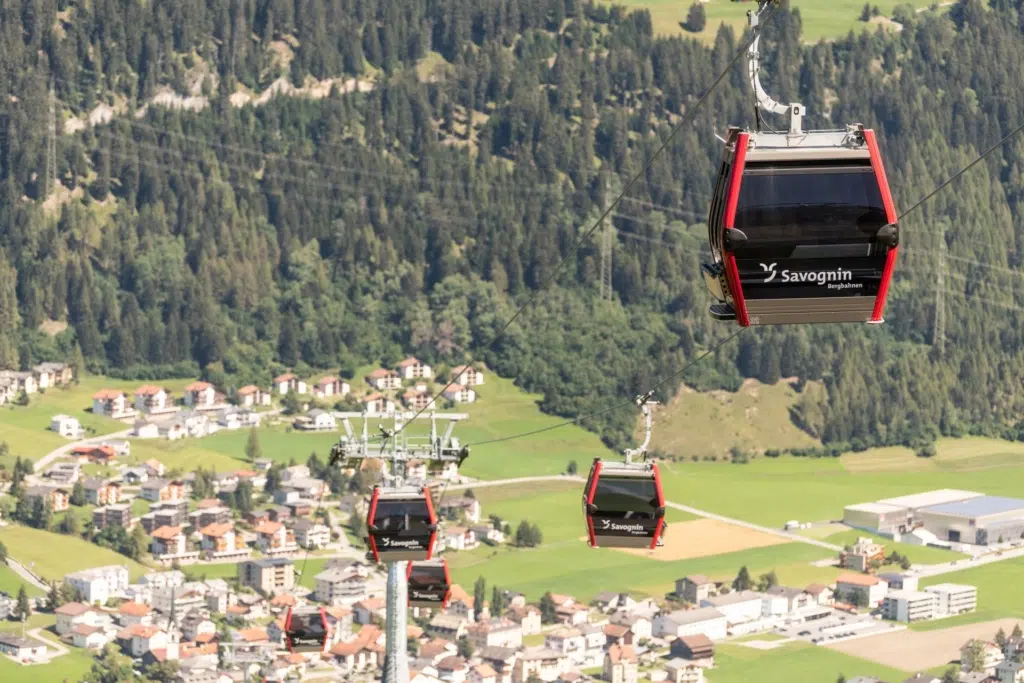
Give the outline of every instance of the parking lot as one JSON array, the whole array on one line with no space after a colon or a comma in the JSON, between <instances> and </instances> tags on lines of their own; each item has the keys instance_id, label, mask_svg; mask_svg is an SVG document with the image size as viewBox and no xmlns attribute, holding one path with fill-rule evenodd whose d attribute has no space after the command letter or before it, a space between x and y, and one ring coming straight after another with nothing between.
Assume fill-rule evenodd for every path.
<instances>
[{"instance_id":1,"label":"parking lot","mask_svg":"<svg viewBox=\"0 0 1024 683\"><path fill-rule=\"evenodd\" d=\"M794 623L778 627L776 632L787 637L823 645L841 641L849 638L890 632L904 629L905 626L875 619L869 615L856 615L837 610L832 610L830 616L801 623Z\"/></svg>"}]
</instances>

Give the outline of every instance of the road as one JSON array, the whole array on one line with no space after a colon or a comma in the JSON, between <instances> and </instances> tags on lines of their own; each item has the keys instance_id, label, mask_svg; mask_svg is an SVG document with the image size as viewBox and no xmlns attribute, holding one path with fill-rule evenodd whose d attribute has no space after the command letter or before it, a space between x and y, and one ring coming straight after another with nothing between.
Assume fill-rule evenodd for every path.
<instances>
[{"instance_id":1,"label":"road","mask_svg":"<svg viewBox=\"0 0 1024 683\"><path fill-rule=\"evenodd\" d=\"M989 553L979 556L975 556L954 561L932 565L924 565L915 568L915 575L921 578L941 575L973 568L984 565L1020 557L1024 557L1024 548L1003 551L1001 554Z\"/></svg>"},{"instance_id":2,"label":"road","mask_svg":"<svg viewBox=\"0 0 1024 683\"><path fill-rule=\"evenodd\" d=\"M729 517L689 506L667 501L665 506L703 518L716 520L784 538L789 541L802 543L822 548L834 552L840 552L843 547L833 544L775 528L763 526ZM449 486L449 490L462 490L472 488L481 488L548 481L567 481L585 483L585 479L579 476L563 475L524 477L499 480L480 481Z\"/></svg>"},{"instance_id":3,"label":"road","mask_svg":"<svg viewBox=\"0 0 1024 683\"><path fill-rule=\"evenodd\" d=\"M59 643L56 638L48 638L43 635L44 628L35 628L27 631L27 635L45 644L48 648L57 651L52 655L48 649L47 654L47 661L51 660L57 657L68 654L70 650L62 644Z\"/></svg>"},{"instance_id":4,"label":"road","mask_svg":"<svg viewBox=\"0 0 1024 683\"><path fill-rule=\"evenodd\" d=\"M49 587L23 565L12 558L8 557L7 564L13 571L26 581L43 591L49 591Z\"/></svg>"},{"instance_id":5,"label":"road","mask_svg":"<svg viewBox=\"0 0 1024 683\"><path fill-rule=\"evenodd\" d=\"M57 459L70 454L71 450L77 446L96 444L97 445L105 440L125 438L131 434L132 429L127 429L121 431L100 436L90 437L86 439L70 442L52 451L38 460L33 466L34 472L42 472Z\"/></svg>"}]
</instances>

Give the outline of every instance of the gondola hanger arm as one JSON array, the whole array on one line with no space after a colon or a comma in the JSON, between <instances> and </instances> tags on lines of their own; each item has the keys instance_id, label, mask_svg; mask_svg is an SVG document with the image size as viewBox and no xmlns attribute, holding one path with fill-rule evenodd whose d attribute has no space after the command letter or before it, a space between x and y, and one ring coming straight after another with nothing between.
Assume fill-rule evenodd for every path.
<instances>
[{"instance_id":1,"label":"gondola hanger arm","mask_svg":"<svg viewBox=\"0 0 1024 683\"><path fill-rule=\"evenodd\" d=\"M627 464L631 464L632 460L635 456L642 455L646 462L646 453L652 437L653 423L651 409L651 405L657 405L657 402L651 400L655 391L651 390L645 394L635 397L634 402L640 407L643 412L645 420L645 438L641 445L635 449L626 449L624 452Z\"/></svg>"}]
</instances>

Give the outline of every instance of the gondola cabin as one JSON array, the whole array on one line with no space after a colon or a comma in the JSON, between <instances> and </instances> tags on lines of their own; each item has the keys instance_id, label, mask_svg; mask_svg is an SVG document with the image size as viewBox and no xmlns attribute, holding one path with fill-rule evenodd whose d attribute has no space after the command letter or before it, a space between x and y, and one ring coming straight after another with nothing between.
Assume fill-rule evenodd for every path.
<instances>
[{"instance_id":1,"label":"gondola cabin","mask_svg":"<svg viewBox=\"0 0 1024 683\"><path fill-rule=\"evenodd\" d=\"M450 577L446 560L441 559L421 562L410 562L407 569L408 591L408 601L410 606L443 609L447 604L450 597L451 587Z\"/></svg>"},{"instance_id":2,"label":"gondola cabin","mask_svg":"<svg viewBox=\"0 0 1024 683\"><path fill-rule=\"evenodd\" d=\"M373 559L377 562L410 561L424 561L430 559L436 539L437 519L429 488L413 488L383 489L379 486L374 488L367 516L368 542Z\"/></svg>"},{"instance_id":3,"label":"gondola cabin","mask_svg":"<svg viewBox=\"0 0 1024 683\"><path fill-rule=\"evenodd\" d=\"M633 548L657 548L664 530L665 502L657 464L634 464L607 462L595 459L586 484L583 501L590 547Z\"/></svg>"},{"instance_id":4,"label":"gondola cabin","mask_svg":"<svg viewBox=\"0 0 1024 683\"><path fill-rule=\"evenodd\" d=\"M323 608L300 609L289 609L286 616L284 628L285 641L289 652L305 654L310 653L327 653L330 637L330 630L326 613Z\"/></svg>"},{"instance_id":5,"label":"gondola cabin","mask_svg":"<svg viewBox=\"0 0 1024 683\"><path fill-rule=\"evenodd\" d=\"M843 131L808 132L797 134L752 132L730 128L708 218L710 244L714 262L703 267L704 280L716 302L711 305L711 315L720 320L735 320L741 326L804 323L882 322L886 299L893 273L899 239L897 216L874 132L858 124Z\"/></svg>"}]
</instances>

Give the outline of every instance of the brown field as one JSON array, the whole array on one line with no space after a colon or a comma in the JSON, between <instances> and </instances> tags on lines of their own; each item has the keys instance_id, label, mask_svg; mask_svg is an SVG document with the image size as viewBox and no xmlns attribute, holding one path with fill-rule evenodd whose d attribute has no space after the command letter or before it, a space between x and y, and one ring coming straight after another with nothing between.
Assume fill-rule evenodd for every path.
<instances>
[{"instance_id":1,"label":"brown field","mask_svg":"<svg viewBox=\"0 0 1024 683\"><path fill-rule=\"evenodd\" d=\"M665 533L664 546L652 551L644 549L617 549L623 552L663 561L673 561L708 556L788 543L784 538L712 519L702 519L690 521L670 523Z\"/></svg>"},{"instance_id":2,"label":"brown field","mask_svg":"<svg viewBox=\"0 0 1024 683\"><path fill-rule=\"evenodd\" d=\"M832 649L881 664L910 671L921 671L942 666L959 659L959 648L972 638L991 640L1000 627L1009 634L1020 620L1011 618L929 631L918 631L908 630L856 639L826 646Z\"/></svg>"}]
</instances>

